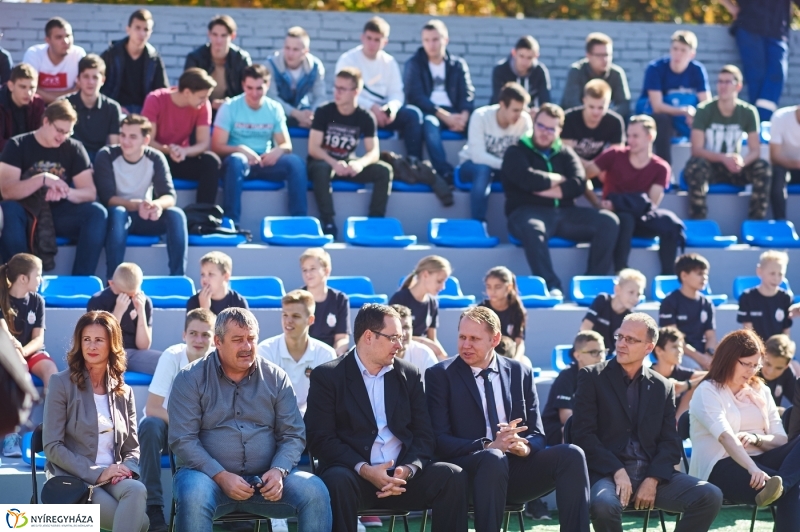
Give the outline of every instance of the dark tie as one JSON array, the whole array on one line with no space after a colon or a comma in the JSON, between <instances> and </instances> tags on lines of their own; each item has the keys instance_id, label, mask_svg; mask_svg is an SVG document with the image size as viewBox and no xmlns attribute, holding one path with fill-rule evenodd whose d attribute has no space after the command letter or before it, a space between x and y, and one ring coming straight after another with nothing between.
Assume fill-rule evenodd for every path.
<instances>
[{"instance_id":1,"label":"dark tie","mask_svg":"<svg viewBox=\"0 0 800 532\"><path fill-rule=\"evenodd\" d=\"M494 393L493 386L489 378L493 370L490 368L486 368L477 375L483 378L487 409L487 419L491 430L492 440L494 440L494 436L499 429L498 427L499 421Z\"/></svg>"}]
</instances>

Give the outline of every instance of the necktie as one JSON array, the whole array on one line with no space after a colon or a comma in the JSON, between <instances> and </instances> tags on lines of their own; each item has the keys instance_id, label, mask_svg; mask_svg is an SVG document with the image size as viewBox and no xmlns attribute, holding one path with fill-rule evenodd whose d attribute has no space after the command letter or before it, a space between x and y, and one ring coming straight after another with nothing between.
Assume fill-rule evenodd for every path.
<instances>
[{"instance_id":1,"label":"necktie","mask_svg":"<svg viewBox=\"0 0 800 532\"><path fill-rule=\"evenodd\" d=\"M493 370L490 368L486 368L480 372L478 376L483 377L485 395L487 408L487 419L490 427L491 439L494 440L494 436L499 429L498 427L499 421L494 393L493 386L489 378Z\"/></svg>"}]
</instances>

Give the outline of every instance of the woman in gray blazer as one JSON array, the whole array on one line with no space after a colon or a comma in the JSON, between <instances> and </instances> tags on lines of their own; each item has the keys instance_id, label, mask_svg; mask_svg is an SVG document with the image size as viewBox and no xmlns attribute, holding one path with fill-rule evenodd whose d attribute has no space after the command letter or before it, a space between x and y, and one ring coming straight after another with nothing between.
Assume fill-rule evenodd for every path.
<instances>
[{"instance_id":1,"label":"woman in gray blazer","mask_svg":"<svg viewBox=\"0 0 800 532\"><path fill-rule=\"evenodd\" d=\"M48 478L58 475L72 475L92 485L111 480L108 484L93 491L93 502L100 505L100 524L103 529L118 532L147 532L150 523L146 515L146 488L138 479L139 446L136 431L136 412L132 389L123 382L126 361L120 326L114 315L104 311L93 311L85 314L79 319L74 332L72 346L67 356L68 369L54 375L51 379L44 410L43 441L47 462L45 471Z\"/></svg>"}]
</instances>

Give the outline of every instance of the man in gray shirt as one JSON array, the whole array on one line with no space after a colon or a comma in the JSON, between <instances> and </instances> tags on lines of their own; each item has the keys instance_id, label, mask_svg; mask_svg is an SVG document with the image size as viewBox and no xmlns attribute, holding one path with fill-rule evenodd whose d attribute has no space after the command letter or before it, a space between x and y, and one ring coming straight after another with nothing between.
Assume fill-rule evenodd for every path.
<instances>
[{"instance_id":1,"label":"man in gray shirt","mask_svg":"<svg viewBox=\"0 0 800 532\"><path fill-rule=\"evenodd\" d=\"M174 479L174 496L177 502L176 532L212 532L213 519L231 512L241 511L274 518L298 517L298 532L329 532L332 527L330 500L326 487L318 477L295 469L305 446L305 428L289 378L283 370L256 355L259 326L253 314L246 309L231 307L217 315L214 334L215 351L184 368L175 379L168 408L170 420L168 440L179 467Z\"/></svg>"}]
</instances>

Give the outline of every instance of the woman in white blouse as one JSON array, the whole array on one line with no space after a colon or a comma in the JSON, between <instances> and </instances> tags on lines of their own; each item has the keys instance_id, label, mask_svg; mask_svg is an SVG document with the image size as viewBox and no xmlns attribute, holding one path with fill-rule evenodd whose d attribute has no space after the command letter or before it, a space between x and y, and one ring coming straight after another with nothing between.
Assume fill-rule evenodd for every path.
<instances>
[{"instance_id":1,"label":"woman in white blouse","mask_svg":"<svg viewBox=\"0 0 800 532\"><path fill-rule=\"evenodd\" d=\"M76 477L91 485L110 482L92 492L92 502L100 505L100 527L117 532L146 532L150 526L146 513L146 488L138 479L139 446L136 431L136 411L132 389L123 382L126 361L120 326L114 315L104 311L92 311L85 314L79 319L74 332L72 347L67 355L68 369L54 375L51 379L45 403L43 427L43 441L47 462L45 470L48 478L57 475L68 475Z\"/></svg>"},{"instance_id":2,"label":"woman in white blouse","mask_svg":"<svg viewBox=\"0 0 800 532\"><path fill-rule=\"evenodd\" d=\"M721 488L725 499L737 503L766 506L774 502L777 510L776 532L797 532L800 528L800 437L788 442L779 414L769 389L757 375L764 352L764 343L753 330L740 330L728 334L717 347L710 370L704 381L698 386L690 403L690 431L693 450L689 474L712 483Z\"/></svg>"}]
</instances>

